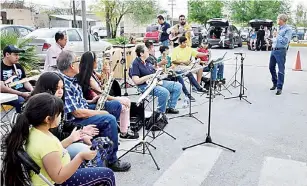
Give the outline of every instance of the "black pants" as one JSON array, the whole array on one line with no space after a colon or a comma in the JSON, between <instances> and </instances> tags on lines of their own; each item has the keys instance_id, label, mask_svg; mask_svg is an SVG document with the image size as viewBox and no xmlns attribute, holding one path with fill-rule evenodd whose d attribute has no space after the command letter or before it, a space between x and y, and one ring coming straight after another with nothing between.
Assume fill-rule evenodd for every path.
<instances>
[{"instance_id":1,"label":"black pants","mask_svg":"<svg viewBox=\"0 0 307 186\"><path fill-rule=\"evenodd\" d=\"M264 37L262 38L257 38L256 44L256 48L257 50L261 50L265 44L265 42Z\"/></svg>"}]
</instances>

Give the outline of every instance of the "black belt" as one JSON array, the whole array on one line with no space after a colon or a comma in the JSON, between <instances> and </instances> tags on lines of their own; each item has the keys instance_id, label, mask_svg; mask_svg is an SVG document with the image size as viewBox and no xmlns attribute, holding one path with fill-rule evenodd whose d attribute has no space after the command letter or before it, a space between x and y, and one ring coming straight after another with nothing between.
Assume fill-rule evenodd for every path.
<instances>
[{"instance_id":1,"label":"black belt","mask_svg":"<svg viewBox=\"0 0 307 186\"><path fill-rule=\"evenodd\" d=\"M286 48L272 48L272 50L286 50Z\"/></svg>"}]
</instances>

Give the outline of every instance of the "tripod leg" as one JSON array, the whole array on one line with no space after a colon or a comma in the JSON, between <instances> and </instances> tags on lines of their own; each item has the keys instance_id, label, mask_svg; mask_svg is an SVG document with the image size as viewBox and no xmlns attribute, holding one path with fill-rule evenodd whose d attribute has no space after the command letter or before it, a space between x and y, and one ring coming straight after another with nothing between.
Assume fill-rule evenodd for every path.
<instances>
[{"instance_id":1,"label":"tripod leg","mask_svg":"<svg viewBox=\"0 0 307 186\"><path fill-rule=\"evenodd\" d=\"M155 146L148 142L146 143L155 149L157 149Z\"/></svg>"},{"instance_id":2,"label":"tripod leg","mask_svg":"<svg viewBox=\"0 0 307 186\"><path fill-rule=\"evenodd\" d=\"M201 124L205 124L204 123L193 115L191 117L195 119L201 123Z\"/></svg>"},{"instance_id":3,"label":"tripod leg","mask_svg":"<svg viewBox=\"0 0 307 186\"><path fill-rule=\"evenodd\" d=\"M225 89L226 90L231 94L233 93L224 85L223 86Z\"/></svg>"},{"instance_id":4,"label":"tripod leg","mask_svg":"<svg viewBox=\"0 0 307 186\"><path fill-rule=\"evenodd\" d=\"M243 97L241 98L247 102L247 103L252 104L252 103ZM246 97L246 96L245 95L245 97Z\"/></svg>"},{"instance_id":5,"label":"tripod leg","mask_svg":"<svg viewBox=\"0 0 307 186\"><path fill-rule=\"evenodd\" d=\"M237 151L235 150L222 145L212 142L211 143L213 144L220 147L224 148L233 152Z\"/></svg>"},{"instance_id":6,"label":"tripod leg","mask_svg":"<svg viewBox=\"0 0 307 186\"><path fill-rule=\"evenodd\" d=\"M207 142L202 142L200 143L186 147L182 148L182 150L186 150L186 149L190 148L201 145L205 144Z\"/></svg>"},{"instance_id":7,"label":"tripod leg","mask_svg":"<svg viewBox=\"0 0 307 186\"><path fill-rule=\"evenodd\" d=\"M150 155L156 166L159 171L160 169L158 165L151 152L147 144L149 143L147 142L146 141L144 145L146 146L146 147Z\"/></svg>"},{"instance_id":8,"label":"tripod leg","mask_svg":"<svg viewBox=\"0 0 307 186\"><path fill-rule=\"evenodd\" d=\"M145 145L145 142L142 141L140 142L127 151L117 159L119 160L120 159L130 152L134 151L132 150L134 149L138 146L142 144Z\"/></svg>"}]
</instances>

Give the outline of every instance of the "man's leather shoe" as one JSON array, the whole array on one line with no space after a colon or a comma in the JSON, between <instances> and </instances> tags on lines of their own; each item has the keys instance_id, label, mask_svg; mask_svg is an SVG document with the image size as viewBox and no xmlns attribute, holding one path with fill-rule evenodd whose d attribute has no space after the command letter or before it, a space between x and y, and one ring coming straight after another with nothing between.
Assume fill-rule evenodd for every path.
<instances>
[{"instance_id":1,"label":"man's leather shoe","mask_svg":"<svg viewBox=\"0 0 307 186\"><path fill-rule=\"evenodd\" d=\"M168 108L166 111L166 113L171 114L178 114L179 112L177 109L173 108Z\"/></svg>"},{"instance_id":2,"label":"man's leather shoe","mask_svg":"<svg viewBox=\"0 0 307 186\"><path fill-rule=\"evenodd\" d=\"M108 164L107 167L111 169L115 172L126 172L131 168L131 164L127 162L122 162L118 160L116 162L112 164Z\"/></svg>"},{"instance_id":3,"label":"man's leather shoe","mask_svg":"<svg viewBox=\"0 0 307 186\"><path fill-rule=\"evenodd\" d=\"M276 95L281 95L282 94L282 90L278 89L276 93Z\"/></svg>"},{"instance_id":4,"label":"man's leather shoe","mask_svg":"<svg viewBox=\"0 0 307 186\"><path fill-rule=\"evenodd\" d=\"M275 90L276 89L276 85L273 85L273 87L269 89L271 90Z\"/></svg>"}]
</instances>

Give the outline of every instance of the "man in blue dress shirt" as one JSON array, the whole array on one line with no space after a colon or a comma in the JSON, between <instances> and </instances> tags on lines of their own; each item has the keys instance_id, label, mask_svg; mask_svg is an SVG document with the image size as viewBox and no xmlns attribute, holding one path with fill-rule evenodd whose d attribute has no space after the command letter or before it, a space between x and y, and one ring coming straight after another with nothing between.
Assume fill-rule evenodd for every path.
<instances>
[{"instance_id":1,"label":"man in blue dress shirt","mask_svg":"<svg viewBox=\"0 0 307 186\"><path fill-rule=\"evenodd\" d=\"M287 49L291 39L292 33L292 29L287 25L286 24L288 17L284 14L280 14L277 18L277 23L279 26L279 30L277 35L275 39L273 39L272 49L270 59L269 69L272 76L273 87L269 90L273 90L277 89L276 95L280 95L282 93L283 83L284 85L285 67ZM276 63L278 67L278 74L277 76L276 69Z\"/></svg>"}]
</instances>

